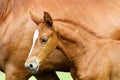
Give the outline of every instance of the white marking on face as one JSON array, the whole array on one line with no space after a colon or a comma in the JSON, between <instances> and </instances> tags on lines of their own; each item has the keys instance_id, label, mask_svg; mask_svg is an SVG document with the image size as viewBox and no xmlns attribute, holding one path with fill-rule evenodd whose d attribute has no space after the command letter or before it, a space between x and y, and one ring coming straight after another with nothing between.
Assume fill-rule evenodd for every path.
<instances>
[{"instance_id":1,"label":"white marking on face","mask_svg":"<svg viewBox=\"0 0 120 80\"><path fill-rule=\"evenodd\" d=\"M30 52L29 51L29 56L30 56L33 50L33 48L37 39L39 35L39 32L37 28L34 33L32 46Z\"/></svg>"}]
</instances>

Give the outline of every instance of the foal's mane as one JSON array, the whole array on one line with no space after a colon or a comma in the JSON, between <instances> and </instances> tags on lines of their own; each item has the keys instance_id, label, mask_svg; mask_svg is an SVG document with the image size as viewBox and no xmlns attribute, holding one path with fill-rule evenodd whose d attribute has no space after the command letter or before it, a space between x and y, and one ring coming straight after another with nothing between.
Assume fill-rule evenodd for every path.
<instances>
[{"instance_id":1,"label":"foal's mane","mask_svg":"<svg viewBox=\"0 0 120 80\"><path fill-rule=\"evenodd\" d=\"M31 0L0 0L0 24L2 20L3 21L7 16L9 12L10 13L12 11L16 12L15 13L15 15L23 11L28 8L29 3L32 3Z\"/></svg>"},{"instance_id":2,"label":"foal's mane","mask_svg":"<svg viewBox=\"0 0 120 80\"><path fill-rule=\"evenodd\" d=\"M89 33L94 36L98 38L105 38L99 35L93 31L89 29L85 26L79 23L73 22L75 21L68 20L64 20L66 19L62 20L64 19L56 19L53 21L58 21L68 23L74 25L74 27L76 27L81 28Z\"/></svg>"}]
</instances>

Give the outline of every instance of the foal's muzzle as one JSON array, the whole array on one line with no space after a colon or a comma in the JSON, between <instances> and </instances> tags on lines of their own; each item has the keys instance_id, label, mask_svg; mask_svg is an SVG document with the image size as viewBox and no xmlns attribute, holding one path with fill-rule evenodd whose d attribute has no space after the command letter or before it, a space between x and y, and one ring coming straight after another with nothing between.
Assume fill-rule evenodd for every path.
<instances>
[{"instance_id":1,"label":"foal's muzzle","mask_svg":"<svg viewBox=\"0 0 120 80\"><path fill-rule=\"evenodd\" d=\"M27 61L25 64L25 68L30 72L34 74L35 72L36 74L39 69L39 62L36 60L30 60L32 61Z\"/></svg>"}]
</instances>

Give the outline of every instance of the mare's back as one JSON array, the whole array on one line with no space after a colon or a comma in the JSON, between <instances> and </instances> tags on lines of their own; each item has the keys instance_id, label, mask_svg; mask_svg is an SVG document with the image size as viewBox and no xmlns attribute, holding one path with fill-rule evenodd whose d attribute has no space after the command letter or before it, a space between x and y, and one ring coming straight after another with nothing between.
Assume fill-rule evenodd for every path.
<instances>
[{"instance_id":1,"label":"mare's back","mask_svg":"<svg viewBox=\"0 0 120 80\"><path fill-rule=\"evenodd\" d=\"M42 11L46 11L50 13L53 19L59 19L65 22L73 23L77 24L81 26L82 25L92 30L100 35L104 36L109 37L112 35L116 35L116 31L118 34L120 27L119 28L120 22L120 0L69 0L51 0L39 0L39 4L36 6L39 6L39 11L44 12ZM41 20L43 16L42 15L44 14L36 13L41 16ZM35 1L38 2L37 0Z\"/></svg>"}]
</instances>

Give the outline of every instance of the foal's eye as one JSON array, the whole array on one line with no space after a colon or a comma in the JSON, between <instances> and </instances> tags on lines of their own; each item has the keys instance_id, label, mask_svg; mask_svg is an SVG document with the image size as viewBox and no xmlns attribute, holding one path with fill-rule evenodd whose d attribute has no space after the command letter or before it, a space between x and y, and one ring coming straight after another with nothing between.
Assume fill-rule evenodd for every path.
<instances>
[{"instance_id":1,"label":"foal's eye","mask_svg":"<svg viewBox=\"0 0 120 80\"><path fill-rule=\"evenodd\" d=\"M41 38L41 43L47 42L48 40L48 38L43 38L42 40Z\"/></svg>"}]
</instances>

